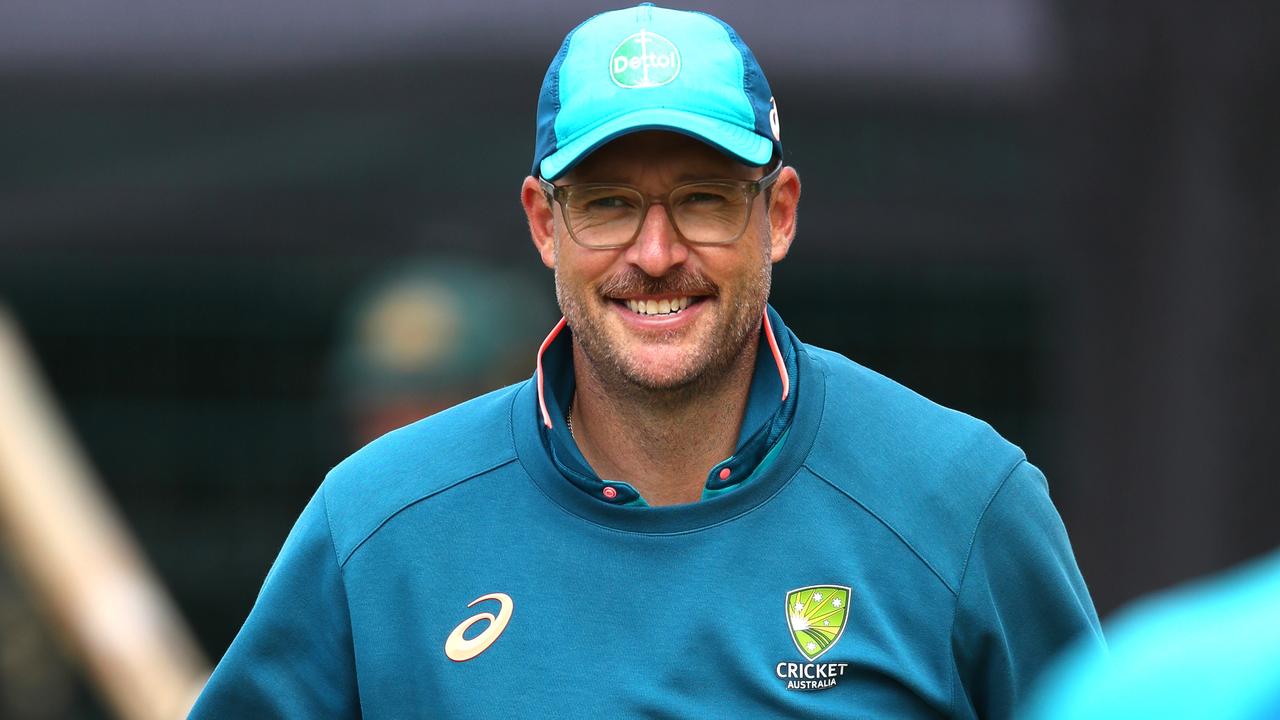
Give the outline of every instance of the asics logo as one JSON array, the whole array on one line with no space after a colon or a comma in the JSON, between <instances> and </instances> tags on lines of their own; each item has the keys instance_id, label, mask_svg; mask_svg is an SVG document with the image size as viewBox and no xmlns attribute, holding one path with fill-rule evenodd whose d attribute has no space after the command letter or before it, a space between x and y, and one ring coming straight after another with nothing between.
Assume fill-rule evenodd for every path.
<instances>
[{"instance_id":1,"label":"asics logo","mask_svg":"<svg viewBox=\"0 0 1280 720\"><path fill-rule=\"evenodd\" d=\"M464 662L474 658L490 647L504 631L512 615L514 604L510 596L503 593L489 593L474 600L466 606L471 607L488 600L496 600L499 604L498 615L487 612L477 613L456 626L445 641L445 655L455 662ZM483 621L488 621L489 625L482 631L471 639L466 639L464 635L471 627Z\"/></svg>"}]
</instances>

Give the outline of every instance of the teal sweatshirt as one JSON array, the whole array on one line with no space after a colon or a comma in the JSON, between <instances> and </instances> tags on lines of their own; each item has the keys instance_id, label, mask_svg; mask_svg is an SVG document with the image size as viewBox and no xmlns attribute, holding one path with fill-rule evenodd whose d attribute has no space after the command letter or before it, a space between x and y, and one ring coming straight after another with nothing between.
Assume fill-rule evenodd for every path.
<instances>
[{"instance_id":1,"label":"teal sweatshirt","mask_svg":"<svg viewBox=\"0 0 1280 720\"><path fill-rule=\"evenodd\" d=\"M1102 644L1097 617L1042 474L985 423L944 408L835 353L800 343L770 307L764 320L751 392L734 455L711 468L701 502L651 508L628 482L596 477L563 423L572 391L571 336L561 323L540 352L534 377L450 409L378 439L334 468L307 505L264 582L256 604L192 711L192 718L936 718L1005 718L1059 647L1082 635Z\"/></svg>"}]
</instances>

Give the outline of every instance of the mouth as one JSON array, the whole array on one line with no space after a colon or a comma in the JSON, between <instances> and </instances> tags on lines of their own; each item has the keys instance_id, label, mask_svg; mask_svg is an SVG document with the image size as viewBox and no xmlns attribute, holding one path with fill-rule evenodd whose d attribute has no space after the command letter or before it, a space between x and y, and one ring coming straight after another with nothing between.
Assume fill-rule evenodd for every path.
<instances>
[{"instance_id":1,"label":"mouth","mask_svg":"<svg viewBox=\"0 0 1280 720\"><path fill-rule=\"evenodd\" d=\"M676 297L652 298L612 298L613 302L625 308L630 312L637 315L646 317L661 316L675 316L700 303L707 298L696 296L678 296Z\"/></svg>"}]
</instances>

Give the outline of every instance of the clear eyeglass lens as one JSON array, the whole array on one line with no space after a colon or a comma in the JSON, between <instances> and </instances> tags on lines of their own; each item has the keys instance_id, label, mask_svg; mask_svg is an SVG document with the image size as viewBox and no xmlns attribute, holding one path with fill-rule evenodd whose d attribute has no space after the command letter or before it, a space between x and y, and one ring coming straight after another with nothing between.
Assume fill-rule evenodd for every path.
<instances>
[{"instance_id":1,"label":"clear eyeglass lens","mask_svg":"<svg viewBox=\"0 0 1280 720\"><path fill-rule=\"evenodd\" d=\"M565 201L566 220L578 241L588 246L604 246L625 243L630 239L641 221L641 212L644 202L643 197L636 191L626 188L595 187L575 189Z\"/></svg>"},{"instance_id":2,"label":"clear eyeglass lens","mask_svg":"<svg viewBox=\"0 0 1280 720\"><path fill-rule=\"evenodd\" d=\"M681 235L691 242L712 244L730 242L740 235L747 222L750 199L738 186L713 183L686 185L677 189L669 198L670 212ZM622 187L575 188L564 204L567 223L579 243L590 246L610 246L626 244L636 234L643 220L644 198L634 189Z\"/></svg>"},{"instance_id":3,"label":"clear eyeglass lens","mask_svg":"<svg viewBox=\"0 0 1280 720\"><path fill-rule=\"evenodd\" d=\"M745 226L749 205L748 197L739 187L714 184L684 186L671 196L671 210L679 230L689 241L697 243L722 243L736 238Z\"/></svg>"}]
</instances>

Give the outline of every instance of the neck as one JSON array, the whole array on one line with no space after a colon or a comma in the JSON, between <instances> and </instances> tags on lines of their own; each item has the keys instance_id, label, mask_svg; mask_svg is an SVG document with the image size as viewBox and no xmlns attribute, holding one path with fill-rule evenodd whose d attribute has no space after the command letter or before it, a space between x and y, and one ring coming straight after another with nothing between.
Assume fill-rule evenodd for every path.
<instances>
[{"instance_id":1,"label":"neck","mask_svg":"<svg viewBox=\"0 0 1280 720\"><path fill-rule=\"evenodd\" d=\"M574 438L587 461L601 478L625 480L635 487L651 506L696 502L700 498L710 468L734 452L750 389L758 342L752 342L716 380L666 392L642 389L624 381L603 378L575 342L573 347L576 390L571 410Z\"/></svg>"}]
</instances>

